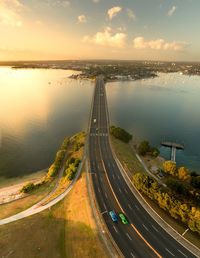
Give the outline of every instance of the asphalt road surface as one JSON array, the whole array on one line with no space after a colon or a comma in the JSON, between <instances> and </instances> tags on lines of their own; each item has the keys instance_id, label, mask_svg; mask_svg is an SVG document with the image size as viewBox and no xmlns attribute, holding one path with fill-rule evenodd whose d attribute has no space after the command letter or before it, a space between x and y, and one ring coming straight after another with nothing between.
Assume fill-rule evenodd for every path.
<instances>
[{"instance_id":1,"label":"asphalt road surface","mask_svg":"<svg viewBox=\"0 0 200 258\"><path fill-rule=\"evenodd\" d=\"M115 242L125 257L137 257L146 258L150 257L183 258L191 258L196 257L173 238L152 218L140 204L135 197L125 181L112 154L108 135L109 129L107 106L107 102L104 82L103 77L99 76L96 81L89 134L89 151L90 171L96 199L102 216ZM116 214L123 212L126 216L130 224L124 225L120 220L116 223L112 221L109 215L109 210L115 210Z\"/></svg>"}]
</instances>

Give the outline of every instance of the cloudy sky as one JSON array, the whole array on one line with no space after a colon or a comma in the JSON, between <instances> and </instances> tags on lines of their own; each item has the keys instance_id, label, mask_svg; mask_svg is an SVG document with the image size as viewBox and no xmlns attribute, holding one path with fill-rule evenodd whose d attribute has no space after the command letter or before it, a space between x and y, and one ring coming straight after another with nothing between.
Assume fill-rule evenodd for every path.
<instances>
[{"instance_id":1,"label":"cloudy sky","mask_svg":"<svg viewBox=\"0 0 200 258\"><path fill-rule=\"evenodd\" d=\"M200 0L0 0L0 60L70 59L112 59L173 60L200 61Z\"/></svg>"}]
</instances>

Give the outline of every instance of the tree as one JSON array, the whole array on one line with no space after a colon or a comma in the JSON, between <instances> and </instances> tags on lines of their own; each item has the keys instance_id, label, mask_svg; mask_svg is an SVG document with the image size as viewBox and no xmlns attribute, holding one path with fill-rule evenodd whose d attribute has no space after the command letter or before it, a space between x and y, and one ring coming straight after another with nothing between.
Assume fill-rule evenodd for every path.
<instances>
[{"instance_id":1,"label":"tree","mask_svg":"<svg viewBox=\"0 0 200 258\"><path fill-rule=\"evenodd\" d=\"M116 138L126 143L127 143L132 139L132 135L127 132L123 129L119 127L111 126L110 129L111 136L112 135Z\"/></svg>"},{"instance_id":2,"label":"tree","mask_svg":"<svg viewBox=\"0 0 200 258\"><path fill-rule=\"evenodd\" d=\"M31 191L35 188L35 185L33 183L29 183L25 185L24 185L20 191L20 192L27 193Z\"/></svg>"},{"instance_id":3,"label":"tree","mask_svg":"<svg viewBox=\"0 0 200 258\"><path fill-rule=\"evenodd\" d=\"M185 181L185 180L189 179L190 175L189 177L189 170L188 169L184 167L180 167L178 170L178 178L181 180Z\"/></svg>"},{"instance_id":4,"label":"tree","mask_svg":"<svg viewBox=\"0 0 200 258\"><path fill-rule=\"evenodd\" d=\"M163 168L164 172L174 176L177 176L177 171L176 162L172 161L165 161L163 164Z\"/></svg>"},{"instance_id":5,"label":"tree","mask_svg":"<svg viewBox=\"0 0 200 258\"><path fill-rule=\"evenodd\" d=\"M172 179L168 179L166 182L167 186L173 191L177 193L182 195L187 196L189 195L189 190L187 186L183 183L175 179L171 178Z\"/></svg>"},{"instance_id":6,"label":"tree","mask_svg":"<svg viewBox=\"0 0 200 258\"><path fill-rule=\"evenodd\" d=\"M140 155L144 156L145 155L146 155L149 150L150 152L150 147L149 142L145 140L146 141L142 141L139 146L138 150Z\"/></svg>"},{"instance_id":7,"label":"tree","mask_svg":"<svg viewBox=\"0 0 200 258\"><path fill-rule=\"evenodd\" d=\"M194 176L196 177L192 176L191 179L191 185L195 188L200 189L200 176Z\"/></svg>"},{"instance_id":8,"label":"tree","mask_svg":"<svg viewBox=\"0 0 200 258\"><path fill-rule=\"evenodd\" d=\"M56 175L57 175L58 171L58 166L57 166L54 164L52 164L49 169L47 175L48 178L53 177Z\"/></svg>"},{"instance_id":9,"label":"tree","mask_svg":"<svg viewBox=\"0 0 200 258\"><path fill-rule=\"evenodd\" d=\"M160 154L160 151L155 147L151 147L150 152L151 152L151 156L156 157Z\"/></svg>"}]
</instances>

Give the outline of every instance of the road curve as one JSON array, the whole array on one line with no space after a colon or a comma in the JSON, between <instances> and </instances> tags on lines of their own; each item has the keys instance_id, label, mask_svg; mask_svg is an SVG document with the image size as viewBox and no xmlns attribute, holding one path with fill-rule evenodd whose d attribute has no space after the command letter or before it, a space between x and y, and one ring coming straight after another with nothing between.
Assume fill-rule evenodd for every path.
<instances>
[{"instance_id":1,"label":"road curve","mask_svg":"<svg viewBox=\"0 0 200 258\"><path fill-rule=\"evenodd\" d=\"M89 153L90 171L96 199L101 213L106 225L114 240L118 246L124 257L139 257L143 258L154 257L164 257L168 258L173 257L187 258L192 258L196 257L173 238L153 219L141 205L135 197L123 177L113 156L108 136L109 132L109 128L107 106L105 87L103 77L99 76L96 81L93 106L92 109L91 122L89 130ZM120 221L117 223L113 223L108 213L109 211L114 209L117 213L121 212L125 213L129 221L129 225L123 225Z\"/></svg>"},{"instance_id":2,"label":"road curve","mask_svg":"<svg viewBox=\"0 0 200 258\"><path fill-rule=\"evenodd\" d=\"M28 209L25 210L12 216L0 220L0 225L2 225L10 223L24 218L38 213L43 211L51 207L60 201L70 192L74 185L76 181L80 175L85 159L85 154L84 156L81 163L80 164L75 178L74 179L63 193L51 201L44 205L42 204L44 203L46 198L45 198L39 202Z\"/></svg>"}]
</instances>

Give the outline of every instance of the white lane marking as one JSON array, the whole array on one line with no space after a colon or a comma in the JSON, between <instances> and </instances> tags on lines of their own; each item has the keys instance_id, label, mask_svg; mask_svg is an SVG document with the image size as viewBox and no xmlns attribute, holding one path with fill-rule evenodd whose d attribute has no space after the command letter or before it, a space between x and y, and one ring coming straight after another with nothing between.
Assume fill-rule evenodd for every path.
<instances>
[{"instance_id":1,"label":"white lane marking","mask_svg":"<svg viewBox=\"0 0 200 258\"><path fill-rule=\"evenodd\" d=\"M132 252L130 253L133 258L135 258L134 254Z\"/></svg>"},{"instance_id":2,"label":"white lane marking","mask_svg":"<svg viewBox=\"0 0 200 258\"><path fill-rule=\"evenodd\" d=\"M103 182L102 176L101 178L100 176L100 180Z\"/></svg>"},{"instance_id":3,"label":"white lane marking","mask_svg":"<svg viewBox=\"0 0 200 258\"><path fill-rule=\"evenodd\" d=\"M108 212L106 209L104 212L101 212L102 215Z\"/></svg>"},{"instance_id":4,"label":"white lane marking","mask_svg":"<svg viewBox=\"0 0 200 258\"><path fill-rule=\"evenodd\" d=\"M130 204L128 204L129 209L133 210Z\"/></svg>"},{"instance_id":5,"label":"white lane marking","mask_svg":"<svg viewBox=\"0 0 200 258\"><path fill-rule=\"evenodd\" d=\"M115 179L115 175L113 173L112 175L113 179Z\"/></svg>"},{"instance_id":6,"label":"white lane marking","mask_svg":"<svg viewBox=\"0 0 200 258\"><path fill-rule=\"evenodd\" d=\"M121 194L122 192L121 188L120 187L119 190Z\"/></svg>"},{"instance_id":7,"label":"white lane marking","mask_svg":"<svg viewBox=\"0 0 200 258\"><path fill-rule=\"evenodd\" d=\"M187 255L182 252L182 251L178 249L178 253L179 251L183 256L188 257Z\"/></svg>"},{"instance_id":8,"label":"white lane marking","mask_svg":"<svg viewBox=\"0 0 200 258\"><path fill-rule=\"evenodd\" d=\"M100 188L98 186L98 190L100 194Z\"/></svg>"},{"instance_id":9,"label":"white lane marking","mask_svg":"<svg viewBox=\"0 0 200 258\"><path fill-rule=\"evenodd\" d=\"M99 164L97 165L99 170L100 170L100 168Z\"/></svg>"},{"instance_id":10,"label":"white lane marking","mask_svg":"<svg viewBox=\"0 0 200 258\"><path fill-rule=\"evenodd\" d=\"M148 231L150 230L145 226L147 225L142 224L144 228Z\"/></svg>"},{"instance_id":11,"label":"white lane marking","mask_svg":"<svg viewBox=\"0 0 200 258\"><path fill-rule=\"evenodd\" d=\"M132 239L128 233L126 233L126 234L130 241L131 240L132 242Z\"/></svg>"},{"instance_id":12,"label":"white lane marking","mask_svg":"<svg viewBox=\"0 0 200 258\"><path fill-rule=\"evenodd\" d=\"M135 206L138 211L139 209L139 208L136 204Z\"/></svg>"},{"instance_id":13,"label":"white lane marking","mask_svg":"<svg viewBox=\"0 0 200 258\"><path fill-rule=\"evenodd\" d=\"M126 193L127 195L128 193L126 189L125 188L124 190Z\"/></svg>"},{"instance_id":14,"label":"white lane marking","mask_svg":"<svg viewBox=\"0 0 200 258\"><path fill-rule=\"evenodd\" d=\"M152 225L152 228L157 232L159 232L157 228L156 227Z\"/></svg>"},{"instance_id":15,"label":"white lane marking","mask_svg":"<svg viewBox=\"0 0 200 258\"><path fill-rule=\"evenodd\" d=\"M104 202L103 205L105 209L106 211L107 209L107 208Z\"/></svg>"},{"instance_id":16,"label":"white lane marking","mask_svg":"<svg viewBox=\"0 0 200 258\"><path fill-rule=\"evenodd\" d=\"M117 176L120 181L120 176L119 175Z\"/></svg>"},{"instance_id":17,"label":"white lane marking","mask_svg":"<svg viewBox=\"0 0 200 258\"><path fill-rule=\"evenodd\" d=\"M105 191L105 197L108 199L107 193Z\"/></svg>"},{"instance_id":18,"label":"white lane marking","mask_svg":"<svg viewBox=\"0 0 200 258\"><path fill-rule=\"evenodd\" d=\"M175 256L169 249L165 248L165 250L173 256Z\"/></svg>"},{"instance_id":19,"label":"white lane marking","mask_svg":"<svg viewBox=\"0 0 200 258\"><path fill-rule=\"evenodd\" d=\"M113 224L113 227L116 233L118 233L118 232L115 226Z\"/></svg>"}]
</instances>

